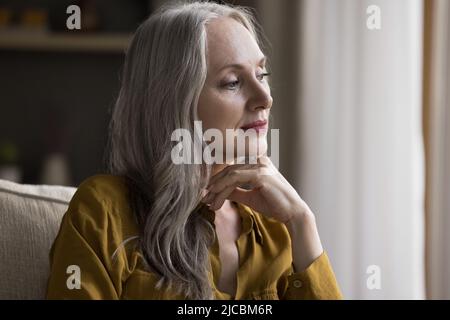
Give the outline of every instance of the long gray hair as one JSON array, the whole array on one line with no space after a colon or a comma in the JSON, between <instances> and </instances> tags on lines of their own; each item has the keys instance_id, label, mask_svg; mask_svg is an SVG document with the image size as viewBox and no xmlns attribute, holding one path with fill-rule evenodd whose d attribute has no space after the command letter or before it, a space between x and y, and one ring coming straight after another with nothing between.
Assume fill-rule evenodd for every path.
<instances>
[{"instance_id":1,"label":"long gray hair","mask_svg":"<svg viewBox=\"0 0 450 320\"><path fill-rule=\"evenodd\" d=\"M160 277L157 287L174 287L177 293L185 295L188 299L214 299L214 294L210 282L209 248L214 240L214 230L210 223L199 214L193 214L201 199L201 189L206 187L211 173L211 166L204 164L174 164L171 159L173 144L171 137L173 130L181 128L188 129L198 144L205 146L203 139L194 135L194 121L198 120L197 109L198 100L207 75L207 35L205 27L209 20L220 17L231 17L248 29L258 43L259 27L251 11L247 8L201 1L172 3L161 8L140 25L135 34L126 55L120 92L112 113L106 159L109 173L125 177L130 191L130 203L140 228L139 245L149 269Z\"/></svg>"}]
</instances>

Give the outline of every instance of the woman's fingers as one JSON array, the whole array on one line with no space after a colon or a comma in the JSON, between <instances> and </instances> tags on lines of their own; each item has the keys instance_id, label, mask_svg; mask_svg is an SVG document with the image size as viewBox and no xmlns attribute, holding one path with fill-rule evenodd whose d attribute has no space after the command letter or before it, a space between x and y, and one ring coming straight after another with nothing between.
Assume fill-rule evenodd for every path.
<instances>
[{"instance_id":1,"label":"woman's fingers","mask_svg":"<svg viewBox=\"0 0 450 320\"><path fill-rule=\"evenodd\" d=\"M226 188L221 192L217 194L216 195L213 200L210 207L211 210L217 210L220 208L221 208L225 201L231 193L235 190L237 186L235 185L233 185Z\"/></svg>"},{"instance_id":2,"label":"woman's fingers","mask_svg":"<svg viewBox=\"0 0 450 320\"><path fill-rule=\"evenodd\" d=\"M250 170L236 170L230 171L220 179L217 179L214 184L210 186L209 191L211 193L217 194L227 188L231 186L237 186L247 184L251 184L255 188L260 186L260 181L258 181L258 169L254 169Z\"/></svg>"},{"instance_id":3,"label":"woman's fingers","mask_svg":"<svg viewBox=\"0 0 450 320\"><path fill-rule=\"evenodd\" d=\"M236 170L240 170L249 169L255 166L256 165L250 164L234 164L236 165L232 165L228 166L218 173L212 177L210 179L207 189L210 190L209 186L210 187L215 184L215 182L231 172L232 171Z\"/></svg>"},{"instance_id":4,"label":"woman's fingers","mask_svg":"<svg viewBox=\"0 0 450 320\"><path fill-rule=\"evenodd\" d=\"M265 180L264 176L268 175L273 170L270 170L270 161L262 157L260 157L257 164L240 164L230 165L211 178L207 188L208 193L201 201L210 205L210 209L215 210L219 209L231 194L238 195L245 198L247 195L242 192L236 192L240 190L249 191L244 189L238 188L247 185L251 185L252 189L255 189L261 187L264 180Z\"/></svg>"},{"instance_id":5,"label":"woman's fingers","mask_svg":"<svg viewBox=\"0 0 450 320\"><path fill-rule=\"evenodd\" d=\"M249 163L241 164L234 164L226 167L221 171L212 177L211 177L207 187L208 190L210 190L210 187L214 185L217 181L221 179L225 176L236 170L242 170L262 168L271 168L273 165L269 158L265 156L262 156L257 159L257 163L255 164L247 164ZM266 175L272 171L270 170L265 170L264 173Z\"/></svg>"},{"instance_id":6,"label":"woman's fingers","mask_svg":"<svg viewBox=\"0 0 450 320\"><path fill-rule=\"evenodd\" d=\"M239 187L236 187L227 197L227 199L235 202L242 203L249 206L252 206L252 197L255 193L255 190L246 190Z\"/></svg>"},{"instance_id":7,"label":"woman's fingers","mask_svg":"<svg viewBox=\"0 0 450 320\"><path fill-rule=\"evenodd\" d=\"M251 184L253 188L257 188L261 185L261 181L258 181L258 174L257 170L238 170L231 172L213 185L209 196L205 197L204 203L208 203L211 204L210 209L215 210L219 209L223 204L228 197L236 190L248 191L239 188L240 185L247 184Z\"/></svg>"}]
</instances>

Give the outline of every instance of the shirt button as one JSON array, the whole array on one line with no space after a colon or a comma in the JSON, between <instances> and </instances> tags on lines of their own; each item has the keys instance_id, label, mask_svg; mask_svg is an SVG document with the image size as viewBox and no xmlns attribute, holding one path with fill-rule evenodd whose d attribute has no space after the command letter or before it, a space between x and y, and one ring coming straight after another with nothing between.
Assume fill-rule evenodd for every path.
<instances>
[{"instance_id":1,"label":"shirt button","mask_svg":"<svg viewBox=\"0 0 450 320\"><path fill-rule=\"evenodd\" d=\"M302 281L298 280L294 280L293 283L294 287L297 288L301 288L303 284Z\"/></svg>"}]
</instances>

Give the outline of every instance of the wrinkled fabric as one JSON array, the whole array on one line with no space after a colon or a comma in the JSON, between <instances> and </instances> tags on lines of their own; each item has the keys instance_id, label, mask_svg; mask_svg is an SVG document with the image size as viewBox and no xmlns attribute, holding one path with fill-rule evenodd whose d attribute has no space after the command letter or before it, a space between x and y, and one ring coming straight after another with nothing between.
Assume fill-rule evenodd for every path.
<instances>
[{"instance_id":1,"label":"wrinkled fabric","mask_svg":"<svg viewBox=\"0 0 450 320\"><path fill-rule=\"evenodd\" d=\"M184 299L187 298L167 288L155 288L160 277L146 269L146 263L137 245L138 227L135 216L130 208L127 188L123 177L108 175L96 175L85 180L78 188L70 203L50 252L51 269L47 290L47 299ZM242 204L236 202L242 221L241 235L236 242L239 255L239 266L236 293L232 296L216 288L220 274L219 244L217 238L209 249L211 270L209 276L216 299L341 299L342 296L326 253L322 253L305 271L294 273L292 263L292 250L288 231L283 224L265 216ZM205 204L199 204L192 214L202 214L210 223L214 224L214 213Z\"/></svg>"}]
</instances>

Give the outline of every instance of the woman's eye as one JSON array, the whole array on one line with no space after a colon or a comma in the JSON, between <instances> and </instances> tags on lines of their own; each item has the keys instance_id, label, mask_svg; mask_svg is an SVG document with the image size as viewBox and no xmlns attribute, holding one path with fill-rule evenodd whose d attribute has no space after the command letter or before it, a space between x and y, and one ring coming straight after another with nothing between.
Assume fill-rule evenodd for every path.
<instances>
[{"instance_id":1,"label":"woman's eye","mask_svg":"<svg viewBox=\"0 0 450 320\"><path fill-rule=\"evenodd\" d=\"M270 73L268 72L264 73L263 73L258 76L258 79L262 81L264 78L265 77L270 76Z\"/></svg>"},{"instance_id":2,"label":"woman's eye","mask_svg":"<svg viewBox=\"0 0 450 320\"><path fill-rule=\"evenodd\" d=\"M239 87L240 83L239 79L234 81L229 82L225 84L224 83L224 87L229 90L235 90ZM258 80L263 81L265 77L270 76L270 74L271 73L267 72L256 76Z\"/></svg>"},{"instance_id":3,"label":"woman's eye","mask_svg":"<svg viewBox=\"0 0 450 320\"><path fill-rule=\"evenodd\" d=\"M237 81L233 81L225 84L225 87L228 89L233 90L237 88L239 84L239 80L235 80Z\"/></svg>"}]
</instances>

